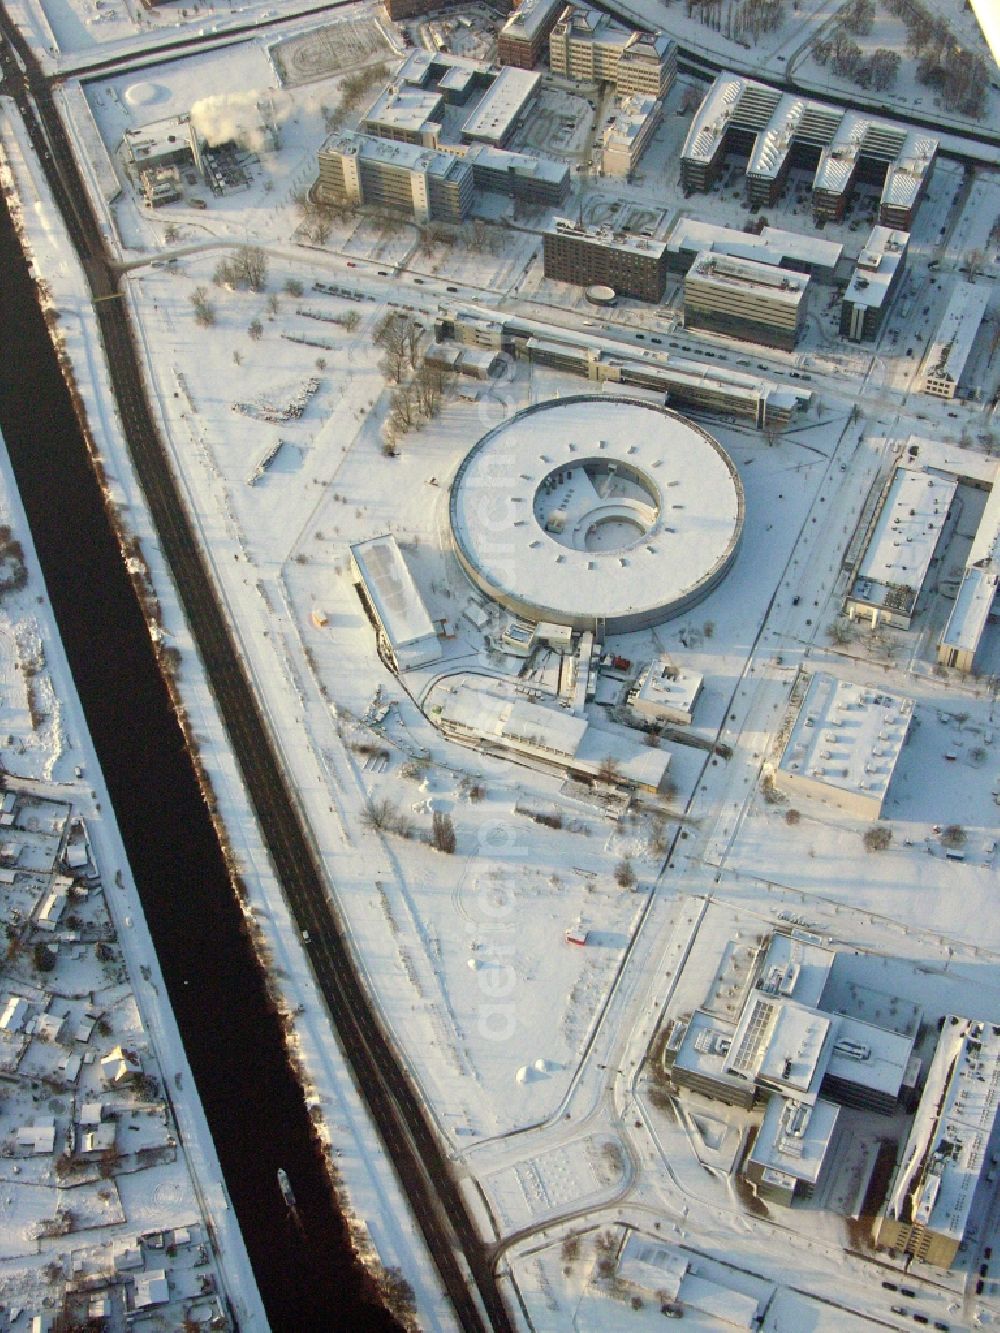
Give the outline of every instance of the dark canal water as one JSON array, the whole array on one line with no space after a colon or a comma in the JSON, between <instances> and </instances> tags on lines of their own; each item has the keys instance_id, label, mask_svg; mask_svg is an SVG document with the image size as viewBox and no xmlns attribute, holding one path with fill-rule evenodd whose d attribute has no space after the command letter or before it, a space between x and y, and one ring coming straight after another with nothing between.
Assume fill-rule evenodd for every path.
<instances>
[{"instance_id":1,"label":"dark canal water","mask_svg":"<svg viewBox=\"0 0 1000 1333\"><path fill-rule=\"evenodd\" d=\"M268 1006L262 976L249 946L217 843L134 596L40 312L10 218L0 197L0 419L54 611L111 797L188 1056L272 1327L278 1333L306 1333L310 1330L392 1330L398 1327L375 1303L346 1244L346 1233L321 1168L302 1094L286 1062L279 1024ZM288 1219L275 1182L279 1165L288 1170L305 1227L302 1236Z\"/></svg>"}]
</instances>

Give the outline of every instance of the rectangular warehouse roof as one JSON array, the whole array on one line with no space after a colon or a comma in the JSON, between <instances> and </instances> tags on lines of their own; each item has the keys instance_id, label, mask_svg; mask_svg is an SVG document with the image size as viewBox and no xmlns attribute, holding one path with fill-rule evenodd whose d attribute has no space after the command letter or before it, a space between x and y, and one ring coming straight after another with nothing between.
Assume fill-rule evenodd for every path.
<instances>
[{"instance_id":1,"label":"rectangular warehouse roof","mask_svg":"<svg viewBox=\"0 0 1000 1333\"><path fill-rule=\"evenodd\" d=\"M935 335L934 342L926 357L925 386L928 390L938 384L958 387L989 301L989 289L966 282L957 282Z\"/></svg>"},{"instance_id":2,"label":"rectangular warehouse roof","mask_svg":"<svg viewBox=\"0 0 1000 1333\"><path fill-rule=\"evenodd\" d=\"M511 133L517 120L537 93L541 78L540 73L509 66L503 69L463 124L462 131L464 137L500 143Z\"/></svg>"},{"instance_id":3,"label":"rectangular warehouse roof","mask_svg":"<svg viewBox=\"0 0 1000 1333\"><path fill-rule=\"evenodd\" d=\"M428 612L394 536L388 534L351 545L351 555L384 630L397 655L412 646L425 643L437 645L436 633Z\"/></svg>"},{"instance_id":4,"label":"rectangular warehouse roof","mask_svg":"<svg viewBox=\"0 0 1000 1333\"><path fill-rule=\"evenodd\" d=\"M899 466L895 470L871 532L850 595L855 601L880 605L909 615L923 585L936 550L957 489L957 478ZM898 607L886 597L894 589L908 589L912 595L898 600Z\"/></svg>"},{"instance_id":5,"label":"rectangular warehouse roof","mask_svg":"<svg viewBox=\"0 0 1000 1333\"><path fill-rule=\"evenodd\" d=\"M766 1182L769 1173L814 1185L818 1179L835 1130L840 1110L839 1105L820 1097L813 1105L781 1096L772 1096L768 1103L763 1121L756 1138L750 1160L764 1168Z\"/></svg>"},{"instance_id":6,"label":"rectangular warehouse roof","mask_svg":"<svg viewBox=\"0 0 1000 1333\"><path fill-rule=\"evenodd\" d=\"M812 676L778 765L778 776L785 772L846 793L860 793L883 801L912 718L912 700L839 679L819 671Z\"/></svg>"},{"instance_id":7,"label":"rectangular warehouse roof","mask_svg":"<svg viewBox=\"0 0 1000 1333\"><path fill-rule=\"evenodd\" d=\"M800 264L810 268L833 270L841 257L843 246L836 242L766 226L757 234L722 225L713 224L685 215L677 221L668 238L668 250L672 253L697 254L700 250L756 259L760 262L778 265L783 263Z\"/></svg>"}]
</instances>

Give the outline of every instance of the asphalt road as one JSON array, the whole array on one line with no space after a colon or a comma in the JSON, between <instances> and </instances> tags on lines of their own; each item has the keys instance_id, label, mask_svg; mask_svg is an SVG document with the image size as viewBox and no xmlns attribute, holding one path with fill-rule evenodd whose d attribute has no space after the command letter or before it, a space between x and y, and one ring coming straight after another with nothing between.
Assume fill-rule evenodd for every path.
<instances>
[{"instance_id":1,"label":"asphalt road","mask_svg":"<svg viewBox=\"0 0 1000 1333\"><path fill-rule=\"evenodd\" d=\"M463 1329L507 1331L515 1328L498 1288L488 1250L477 1233L444 1150L386 1032L382 1029L358 971L323 875L314 843L263 717L172 474L148 402L128 314L64 130L53 103L50 88L4 11L0 11L0 66L4 87L15 99L90 284L113 390L130 453L249 795L274 868L299 929L309 932L312 967L355 1081L395 1168L445 1289Z\"/></svg>"}]
</instances>

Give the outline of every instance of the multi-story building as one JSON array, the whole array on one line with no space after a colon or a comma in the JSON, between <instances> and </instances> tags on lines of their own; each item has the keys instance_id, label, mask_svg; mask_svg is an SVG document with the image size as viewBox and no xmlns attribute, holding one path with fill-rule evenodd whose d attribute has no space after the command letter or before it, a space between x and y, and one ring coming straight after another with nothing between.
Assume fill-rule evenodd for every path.
<instances>
[{"instance_id":1,"label":"multi-story building","mask_svg":"<svg viewBox=\"0 0 1000 1333\"><path fill-rule=\"evenodd\" d=\"M837 267L841 259L843 247L838 243L812 235L805 235L765 226L758 232L750 232L707 222L685 215L678 220L667 239L669 268L686 273L700 252L707 251L755 260L781 268L807 273L818 282L833 282Z\"/></svg>"},{"instance_id":2,"label":"multi-story building","mask_svg":"<svg viewBox=\"0 0 1000 1333\"><path fill-rule=\"evenodd\" d=\"M315 191L320 200L348 206L376 205L399 210L411 216L418 222L439 221L459 223L469 214L473 198L473 174L471 166L459 157L412 144L392 141L362 134L340 133L330 136L319 152L319 177Z\"/></svg>"},{"instance_id":3,"label":"multi-story building","mask_svg":"<svg viewBox=\"0 0 1000 1333\"><path fill-rule=\"evenodd\" d=\"M1000 1028L990 1023L952 1015L945 1017L918 1107L883 1208L874 1226L875 1245L903 1252L936 1267L951 1268L966 1234L975 1198L986 1181L992 1181L997 1163L995 1132L1000 1096Z\"/></svg>"},{"instance_id":4,"label":"multi-story building","mask_svg":"<svg viewBox=\"0 0 1000 1333\"><path fill-rule=\"evenodd\" d=\"M361 132L383 138L433 148L437 146L440 137L444 115L444 99L439 92L407 84L392 84L383 91L362 118L359 128Z\"/></svg>"},{"instance_id":5,"label":"multi-story building","mask_svg":"<svg viewBox=\"0 0 1000 1333\"><path fill-rule=\"evenodd\" d=\"M956 395L978 331L989 303L988 289L968 282L959 282L955 286L926 358L923 385L923 392L940 398L953 399Z\"/></svg>"},{"instance_id":6,"label":"multi-story building","mask_svg":"<svg viewBox=\"0 0 1000 1333\"><path fill-rule=\"evenodd\" d=\"M544 272L547 277L581 286L600 285L612 287L619 294L651 302L662 300L666 279L666 247L664 242L636 234L612 231L608 228L587 228L564 219L556 219L544 235Z\"/></svg>"},{"instance_id":7,"label":"multi-story building","mask_svg":"<svg viewBox=\"0 0 1000 1333\"><path fill-rule=\"evenodd\" d=\"M394 22L420 17L450 7L450 0L386 0L387 11L390 19ZM506 11L507 7L506 0L500 0L497 7Z\"/></svg>"},{"instance_id":8,"label":"multi-story building","mask_svg":"<svg viewBox=\"0 0 1000 1333\"><path fill-rule=\"evenodd\" d=\"M672 85L677 70L677 47L674 41L662 33L637 32L618 24L601 11L577 9L568 4L561 12L549 38L550 67L554 73L586 82L611 82L621 96L643 93L661 99Z\"/></svg>"},{"instance_id":9,"label":"multi-story building","mask_svg":"<svg viewBox=\"0 0 1000 1333\"><path fill-rule=\"evenodd\" d=\"M717 177L728 152L737 151L748 154L747 195L750 205L767 205L778 199L792 165L814 168L813 211L817 220L843 218L855 181L864 180L881 184L880 221L888 226L910 229L937 154L938 140L924 132L809 100L725 71L719 74L694 117L681 154L681 181L685 191L707 191Z\"/></svg>"},{"instance_id":10,"label":"multi-story building","mask_svg":"<svg viewBox=\"0 0 1000 1333\"><path fill-rule=\"evenodd\" d=\"M473 144L465 151L464 160L471 165L475 188L509 195L522 203L556 206L564 201L570 190L569 168L564 164L548 159L535 158L524 153L512 152L482 144Z\"/></svg>"},{"instance_id":11,"label":"multi-story building","mask_svg":"<svg viewBox=\"0 0 1000 1333\"><path fill-rule=\"evenodd\" d=\"M601 169L603 175L630 177L641 156L662 121L662 102L649 94L639 93L626 97L616 109L604 133L602 141Z\"/></svg>"},{"instance_id":12,"label":"multi-story building","mask_svg":"<svg viewBox=\"0 0 1000 1333\"><path fill-rule=\"evenodd\" d=\"M809 275L753 260L703 251L695 260L684 278L684 324L686 328L703 329L787 350L794 348L804 321Z\"/></svg>"},{"instance_id":13,"label":"multi-story building","mask_svg":"<svg viewBox=\"0 0 1000 1333\"><path fill-rule=\"evenodd\" d=\"M548 45L549 36L563 8L563 0L523 0L514 10L500 31L498 38L498 60L502 65L533 69Z\"/></svg>"},{"instance_id":14,"label":"multi-story building","mask_svg":"<svg viewBox=\"0 0 1000 1333\"><path fill-rule=\"evenodd\" d=\"M841 307L840 334L854 342L874 340L878 335L893 298L904 277L909 237L907 233L878 225L872 229L865 247L859 255L855 270L845 291Z\"/></svg>"},{"instance_id":15,"label":"multi-story building","mask_svg":"<svg viewBox=\"0 0 1000 1333\"><path fill-rule=\"evenodd\" d=\"M971 672L1000 588L1000 485L995 477L991 491L970 548L962 581L946 625L937 645L937 660L943 665L967 674Z\"/></svg>"}]
</instances>

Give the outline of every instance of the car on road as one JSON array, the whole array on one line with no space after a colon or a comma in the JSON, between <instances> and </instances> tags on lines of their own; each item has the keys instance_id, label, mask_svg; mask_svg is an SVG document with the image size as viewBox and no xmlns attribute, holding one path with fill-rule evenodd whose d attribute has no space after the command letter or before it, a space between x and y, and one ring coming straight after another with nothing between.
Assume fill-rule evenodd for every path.
<instances>
[{"instance_id":1,"label":"car on road","mask_svg":"<svg viewBox=\"0 0 1000 1333\"><path fill-rule=\"evenodd\" d=\"M301 931L301 936L303 943L309 944L311 941L310 931L306 930Z\"/></svg>"},{"instance_id":2,"label":"car on road","mask_svg":"<svg viewBox=\"0 0 1000 1333\"><path fill-rule=\"evenodd\" d=\"M352 268L358 267L357 266L356 262L349 259L346 262L346 266Z\"/></svg>"},{"instance_id":3,"label":"car on road","mask_svg":"<svg viewBox=\"0 0 1000 1333\"><path fill-rule=\"evenodd\" d=\"M446 291L450 293L457 293L459 289L455 286L446 286Z\"/></svg>"}]
</instances>

